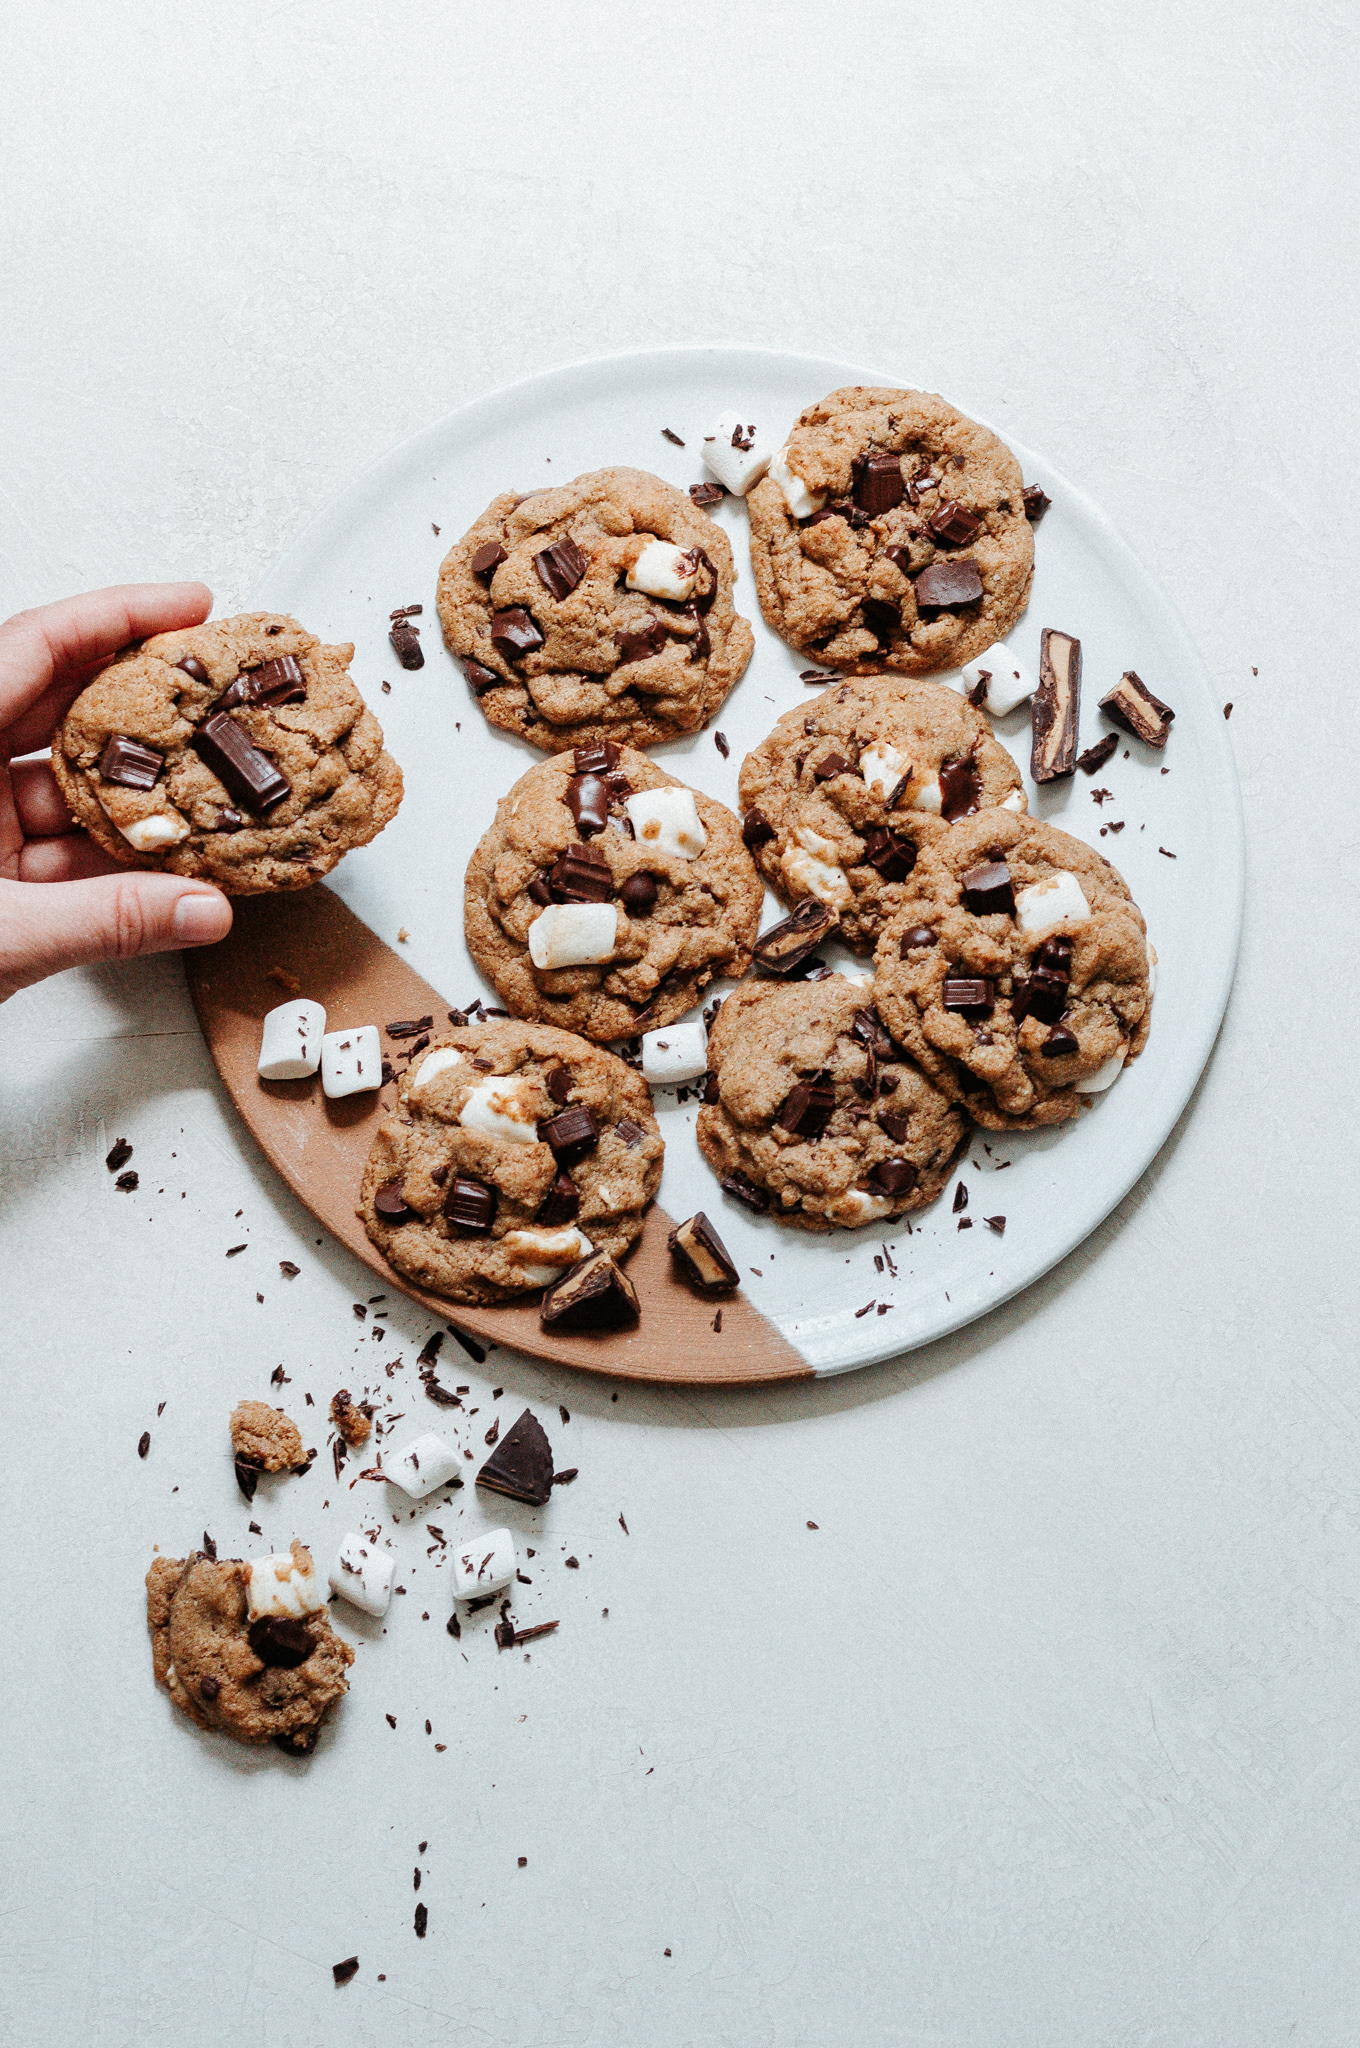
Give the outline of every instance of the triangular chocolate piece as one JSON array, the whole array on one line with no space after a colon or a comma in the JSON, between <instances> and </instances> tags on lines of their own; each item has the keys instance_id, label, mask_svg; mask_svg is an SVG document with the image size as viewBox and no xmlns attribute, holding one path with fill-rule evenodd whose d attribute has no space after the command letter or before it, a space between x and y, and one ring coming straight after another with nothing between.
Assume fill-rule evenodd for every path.
<instances>
[{"instance_id":1,"label":"triangular chocolate piece","mask_svg":"<svg viewBox=\"0 0 1360 2048\"><path fill-rule=\"evenodd\" d=\"M550 1499L553 1477L553 1455L549 1441L540 1423L527 1408L477 1473L476 1484L531 1505L541 1506Z\"/></svg>"}]
</instances>

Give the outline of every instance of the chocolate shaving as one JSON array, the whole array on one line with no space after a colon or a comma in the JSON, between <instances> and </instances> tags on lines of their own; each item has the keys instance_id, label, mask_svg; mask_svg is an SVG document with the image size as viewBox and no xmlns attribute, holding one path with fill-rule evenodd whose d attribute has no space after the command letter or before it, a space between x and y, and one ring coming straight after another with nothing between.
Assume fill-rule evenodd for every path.
<instances>
[{"instance_id":1,"label":"chocolate shaving","mask_svg":"<svg viewBox=\"0 0 1360 2048\"><path fill-rule=\"evenodd\" d=\"M561 601L571 594L585 575L588 567L588 559L571 537L567 537L534 555L534 566L541 582L554 598Z\"/></svg>"},{"instance_id":2,"label":"chocolate shaving","mask_svg":"<svg viewBox=\"0 0 1360 2048\"><path fill-rule=\"evenodd\" d=\"M1108 733L1077 757L1076 766L1088 774L1093 774L1106 764L1117 750L1119 742L1117 733Z\"/></svg>"},{"instance_id":3,"label":"chocolate shaving","mask_svg":"<svg viewBox=\"0 0 1360 2048\"><path fill-rule=\"evenodd\" d=\"M420 641L419 629L405 620L392 627L388 637L403 669L415 672L424 666L424 656Z\"/></svg>"},{"instance_id":4,"label":"chocolate shaving","mask_svg":"<svg viewBox=\"0 0 1360 2048\"><path fill-rule=\"evenodd\" d=\"M725 487L717 482L702 482L688 487L688 492L693 503L700 508L705 508L722 500L727 494Z\"/></svg>"}]
</instances>

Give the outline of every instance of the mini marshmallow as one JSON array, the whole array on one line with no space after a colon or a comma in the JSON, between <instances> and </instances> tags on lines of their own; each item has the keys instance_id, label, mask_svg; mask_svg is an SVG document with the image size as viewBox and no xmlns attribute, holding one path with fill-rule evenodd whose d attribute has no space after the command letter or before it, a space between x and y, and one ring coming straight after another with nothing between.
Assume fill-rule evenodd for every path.
<instances>
[{"instance_id":1,"label":"mini marshmallow","mask_svg":"<svg viewBox=\"0 0 1360 2048\"><path fill-rule=\"evenodd\" d=\"M586 1257L595 1249L592 1243L574 1224L555 1228L533 1227L508 1231L498 1242L499 1248L518 1270L518 1277L526 1287L547 1285L559 1278L565 1269Z\"/></svg>"},{"instance_id":2,"label":"mini marshmallow","mask_svg":"<svg viewBox=\"0 0 1360 2048\"><path fill-rule=\"evenodd\" d=\"M379 1088L382 1081L382 1058L377 1027L370 1025L326 1034L321 1041L321 1068L323 1089L326 1097L337 1098Z\"/></svg>"},{"instance_id":3,"label":"mini marshmallow","mask_svg":"<svg viewBox=\"0 0 1360 2048\"><path fill-rule=\"evenodd\" d=\"M387 1612L391 1600L394 1559L391 1553L378 1549L359 1533L345 1535L329 1575L329 1583L332 1591L365 1613L380 1617Z\"/></svg>"},{"instance_id":4,"label":"mini marshmallow","mask_svg":"<svg viewBox=\"0 0 1360 2048\"><path fill-rule=\"evenodd\" d=\"M422 1499L460 1473L461 1464L458 1452L432 1431L412 1440L392 1462L383 1464L384 1476L395 1483L413 1499Z\"/></svg>"},{"instance_id":5,"label":"mini marshmallow","mask_svg":"<svg viewBox=\"0 0 1360 2048\"><path fill-rule=\"evenodd\" d=\"M911 771L912 761L888 742L879 740L860 754L858 765L860 773L867 786L877 789L881 797L886 799L904 775Z\"/></svg>"},{"instance_id":6,"label":"mini marshmallow","mask_svg":"<svg viewBox=\"0 0 1360 2048\"><path fill-rule=\"evenodd\" d=\"M476 1086L459 1112L459 1123L466 1128L510 1142L537 1142L537 1115L520 1075L494 1076Z\"/></svg>"},{"instance_id":7,"label":"mini marshmallow","mask_svg":"<svg viewBox=\"0 0 1360 2048\"><path fill-rule=\"evenodd\" d=\"M1001 643L996 643L962 667L964 693L970 696L985 681L984 707L993 716L1004 716L1033 695L1036 685L1009 650Z\"/></svg>"},{"instance_id":8,"label":"mini marshmallow","mask_svg":"<svg viewBox=\"0 0 1360 2048\"><path fill-rule=\"evenodd\" d=\"M839 977L853 985L867 988L872 986L875 978L873 973L842 969Z\"/></svg>"},{"instance_id":9,"label":"mini marshmallow","mask_svg":"<svg viewBox=\"0 0 1360 2048\"><path fill-rule=\"evenodd\" d=\"M429 1052L421 1062L410 1085L411 1092L420 1093L427 1089L440 1074L462 1064L462 1056L456 1049L445 1047Z\"/></svg>"},{"instance_id":10,"label":"mini marshmallow","mask_svg":"<svg viewBox=\"0 0 1360 2048\"><path fill-rule=\"evenodd\" d=\"M726 412L716 422L711 434L704 437L702 445L703 460L717 479L734 495L743 496L765 475L770 465L771 451L756 431L755 426L738 413ZM734 435L751 442L749 449L736 446Z\"/></svg>"},{"instance_id":11,"label":"mini marshmallow","mask_svg":"<svg viewBox=\"0 0 1360 2048\"><path fill-rule=\"evenodd\" d=\"M789 512L796 519L806 518L823 508L826 502L826 493L812 492L801 478L789 468L787 460L788 449L787 443L769 463L768 476L778 484L785 498Z\"/></svg>"},{"instance_id":12,"label":"mini marshmallow","mask_svg":"<svg viewBox=\"0 0 1360 2048\"><path fill-rule=\"evenodd\" d=\"M834 909L846 908L853 899L853 892L846 876L836 859L837 850L834 844L807 826L800 826L796 836L803 843L785 849L780 861L781 868L795 892L810 894Z\"/></svg>"},{"instance_id":13,"label":"mini marshmallow","mask_svg":"<svg viewBox=\"0 0 1360 2048\"><path fill-rule=\"evenodd\" d=\"M468 1539L452 1554L454 1597L460 1600L473 1600L488 1597L514 1583L517 1569L517 1552L513 1534L507 1528L494 1528Z\"/></svg>"},{"instance_id":14,"label":"mini marshmallow","mask_svg":"<svg viewBox=\"0 0 1360 2048\"><path fill-rule=\"evenodd\" d=\"M651 851L678 858L693 859L703 852L707 842L707 835L698 813L693 791L684 787L668 786L663 788L631 794L625 800L625 807L634 829L636 842Z\"/></svg>"},{"instance_id":15,"label":"mini marshmallow","mask_svg":"<svg viewBox=\"0 0 1360 2048\"><path fill-rule=\"evenodd\" d=\"M1017 891L1015 897L1015 913L1020 929L1030 936L1062 922L1079 922L1089 920L1091 912L1077 876L1070 871L1060 870L1052 876Z\"/></svg>"},{"instance_id":16,"label":"mini marshmallow","mask_svg":"<svg viewBox=\"0 0 1360 2048\"><path fill-rule=\"evenodd\" d=\"M999 807L1018 813L1024 813L1027 809L1027 796L1022 790L1015 790L1003 799Z\"/></svg>"},{"instance_id":17,"label":"mini marshmallow","mask_svg":"<svg viewBox=\"0 0 1360 2048\"><path fill-rule=\"evenodd\" d=\"M848 1190L827 1207L826 1215L830 1221L852 1228L885 1218L892 1214L893 1204L890 1199L874 1195L863 1189L853 1188Z\"/></svg>"},{"instance_id":18,"label":"mini marshmallow","mask_svg":"<svg viewBox=\"0 0 1360 2048\"><path fill-rule=\"evenodd\" d=\"M252 1621L263 1616L272 1615L300 1618L325 1606L326 1596L308 1553L301 1551L307 1563L301 1564L295 1552L273 1554L251 1561L247 1567L248 1616Z\"/></svg>"},{"instance_id":19,"label":"mini marshmallow","mask_svg":"<svg viewBox=\"0 0 1360 2048\"><path fill-rule=\"evenodd\" d=\"M938 815L942 812L942 794L938 776L933 774L924 778L909 794L907 807Z\"/></svg>"},{"instance_id":20,"label":"mini marshmallow","mask_svg":"<svg viewBox=\"0 0 1360 2048\"><path fill-rule=\"evenodd\" d=\"M320 1065L322 1040L325 1032L326 1014L324 1007L318 1003L303 999L282 1004L268 1012L263 1022L261 1044L257 1068L260 1078L272 1081L294 1080L314 1075Z\"/></svg>"},{"instance_id":21,"label":"mini marshmallow","mask_svg":"<svg viewBox=\"0 0 1360 2048\"><path fill-rule=\"evenodd\" d=\"M179 843L188 837L191 829L187 820L176 811L158 812L118 827L121 834L138 854L152 854Z\"/></svg>"},{"instance_id":22,"label":"mini marshmallow","mask_svg":"<svg viewBox=\"0 0 1360 2048\"><path fill-rule=\"evenodd\" d=\"M644 1033L642 1037L642 1070L644 1079L651 1085L674 1086L698 1077L707 1071L708 1033L700 1018Z\"/></svg>"},{"instance_id":23,"label":"mini marshmallow","mask_svg":"<svg viewBox=\"0 0 1360 2048\"><path fill-rule=\"evenodd\" d=\"M686 602L693 594L699 566L695 550L683 550L669 542L654 538L649 541L627 574L626 587L663 599L679 602Z\"/></svg>"},{"instance_id":24,"label":"mini marshmallow","mask_svg":"<svg viewBox=\"0 0 1360 2048\"><path fill-rule=\"evenodd\" d=\"M1072 1084L1075 1092L1091 1094L1103 1092L1110 1088L1121 1072L1127 1056L1127 1046L1123 1046L1113 1054L1091 1075Z\"/></svg>"},{"instance_id":25,"label":"mini marshmallow","mask_svg":"<svg viewBox=\"0 0 1360 2048\"><path fill-rule=\"evenodd\" d=\"M548 905L529 927L528 944L532 964L542 971L609 962L614 956L618 930L617 911L612 903L570 903Z\"/></svg>"}]
</instances>

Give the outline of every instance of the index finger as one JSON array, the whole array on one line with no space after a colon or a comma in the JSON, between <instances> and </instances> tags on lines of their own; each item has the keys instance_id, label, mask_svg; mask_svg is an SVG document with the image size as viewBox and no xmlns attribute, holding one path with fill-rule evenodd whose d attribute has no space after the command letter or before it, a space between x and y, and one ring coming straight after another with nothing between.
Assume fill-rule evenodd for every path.
<instances>
[{"instance_id":1,"label":"index finger","mask_svg":"<svg viewBox=\"0 0 1360 2048\"><path fill-rule=\"evenodd\" d=\"M0 624L0 730L5 732L8 755L30 751L45 744L70 701L106 661L136 639L201 623L211 610L212 594L201 582L118 585L25 611Z\"/></svg>"}]
</instances>

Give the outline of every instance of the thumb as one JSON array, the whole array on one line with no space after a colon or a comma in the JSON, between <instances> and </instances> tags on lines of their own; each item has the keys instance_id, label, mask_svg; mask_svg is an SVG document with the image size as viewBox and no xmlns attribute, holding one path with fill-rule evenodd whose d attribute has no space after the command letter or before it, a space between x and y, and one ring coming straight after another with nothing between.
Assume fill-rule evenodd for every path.
<instances>
[{"instance_id":1,"label":"thumb","mask_svg":"<svg viewBox=\"0 0 1360 2048\"><path fill-rule=\"evenodd\" d=\"M57 883L0 883L0 1000L48 975L72 966L210 943L223 939L232 926L232 907L227 897L215 888L167 874L137 872Z\"/></svg>"}]
</instances>

